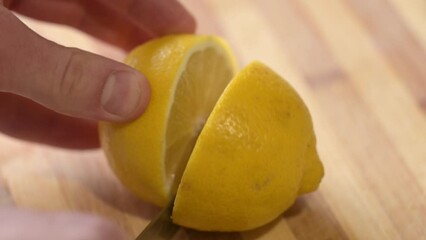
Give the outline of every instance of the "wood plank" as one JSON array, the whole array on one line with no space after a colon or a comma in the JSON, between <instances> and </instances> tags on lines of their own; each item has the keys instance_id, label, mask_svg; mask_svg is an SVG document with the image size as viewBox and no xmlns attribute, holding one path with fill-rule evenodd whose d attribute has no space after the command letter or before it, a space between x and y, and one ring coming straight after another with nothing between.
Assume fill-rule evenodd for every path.
<instances>
[{"instance_id":1,"label":"wood plank","mask_svg":"<svg viewBox=\"0 0 426 240\"><path fill-rule=\"evenodd\" d=\"M408 212L413 211L413 206L419 214L406 214L409 219L399 219L393 224L399 226L402 232L417 229L419 234L424 234L420 227L423 223L421 216L425 214L425 206L421 201L411 200L419 197L424 200L424 192L418 185L416 180L401 162L401 158L398 152L394 151L394 147L385 134L381 131L376 119L372 117L369 108L358 95L348 81L350 77L343 71L318 33L317 27L300 6L296 6L295 2L288 2L287 11L282 14L293 14L292 17L300 17L292 21L291 25L275 29L284 42L285 33L281 30L291 26L294 32L298 32L300 38L308 39L304 48L314 51L304 52L298 51L294 46L304 43L290 38L282 45L290 51L294 60L303 71L308 81L316 90L325 92L318 97L322 104L325 112L329 112L329 121L336 122L336 127L341 130L337 132L349 151L354 151L350 154L360 163L364 162L365 166L359 165L360 174L365 174L368 170L375 169L365 176L370 180L370 185L374 185L374 192L382 192L376 195L386 208L388 215L393 206L389 199L397 199L402 202L406 202L408 206L404 210ZM410 183L412 191L401 197L397 189L402 189ZM346 86L337 92L330 92L330 86L341 85ZM278 11L278 6L266 6L269 12ZM376 148L375 156L370 156L369 150L374 144ZM393 174L398 174L405 183L396 182ZM395 210L391 215L396 218L401 212ZM380 167L380 162L386 161L387 168ZM337 111L341 111L339 117L335 119ZM369 136L369 139L362 139L362 135ZM321 65L315 62L321 57ZM395 185L389 189L387 185L391 183ZM288 10L291 4L295 5L293 9ZM372 164L378 165L366 168L365 167ZM382 179L375 178L378 173ZM389 173L393 169L399 172ZM352 141L359 141L355 146ZM350 129L354 130L349 132L343 130ZM417 224L417 227L413 227L413 223ZM346 115L351 118L345 119Z\"/></svg>"},{"instance_id":2,"label":"wood plank","mask_svg":"<svg viewBox=\"0 0 426 240\"><path fill-rule=\"evenodd\" d=\"M263 18L259 18L255 13L257 8L246 3L244 9L239 9L238 13L230 14L226 16L218 15L218 19L225 19L221 25L225 27L225 33L232 39L241 43L238 47L244 54L242 58L249 59L253 56L269 63L270 62L277 65L275 68L279 71L285 70L284 77L288 74L293 77L288 78L293 85L297 85L296 89L300 92L305 93L301 95L306 96L306 92L301 85L302 81L296 77L296 71L292 69L285 59L286 54L278 54L282 49L271 33L273 32L269 24L266 23ZM323 231L332 228L334 229L332 239L344 239L345 235L342 230L340 233L335 229L339 229L339 224L335 224L334 218L330 211L326 211L322 214L330 214L325 215L322 222L306 220L315 217L315 212L308 212L300 215L300 218L292 219L293 230L297 230L298 235L298 239L309 239L309 236L303 235L307 232L312 232L314 228ZM219 15L223 13L220 8L232 9L242 4L237 1L228 2L226 6L220 4L216 4L212 0L211 5ZM329 238L328 234L320 234L325 239ZM308 231L309 224L317 224ZM252 33L246 33L247 29L251 29ZM309 106L311 101L307 101ZM265 49L263 46L269 46ZM261 34L264 32L269 34Z\"/></svg>"},{"instance_id":3,"label":"wood plank","mask_svg":"<svg viewBox=\"0 0 426 240\"><path fill-rule=\"evenodd\" d=\"M404 82L413 93L419 105L426 112L426 85L426 69L424 65L426 61L426 47L420 43L421 40L416 38L411 32L411 29L407 28L404 22L402 21L394 7L386 0L378 0L361 2L357 0L347 0L353 13L357 15L360 21L368 31L376 45L376 48L381 51L392 66L405 80Z\"/></svg>"},{"instance_id":4,"label":"wood plank","mask_svg":"<svg viewBox=\"0 0 426 240\"><path fill-rule=\"evenodd\" d=\"M387 215L385 210L373 192L365 191L369 185L367 180L352 171L356 166L356 162L351 161L351 155L345 150L343 145L333 133L333 124L322 119L317 124L317 132L320 137L318 143L319 149L327 170L327 176L324 180L320 189L321 193L332 208L337 218L341 223L343 228L350 239L399 239L399 233L396 231Z\"/></svg>"},{"instance_id":5,"label":"wood plank","mask_svg":"<svg viewBox=\"0 0 426 240\"><path fill-rule=\"evenodd\" d=\"M254 239L259 240L268 240L272 239L281 240L295 240L297 239L295 235L293 233L287 222L282 220L283 219L278 219L271 224L269 224L265 227L257 229L250 231L242 232L241 235L244 240L250 240Z\"/></svg>"},{"instance_id":6,"label":"wood plank","mask_svg":"<svg viewBox=\"0 0 426 240\"><path fill-rule=\"evenodd\" d=\"M309 11L334 57L339 61L341 68L350 75L351 79L361 96L372 110L372 114L378 119L394 143L395 147L403 156L404 160L414 174L423 189L426 189L426 168L417 167L423 164L426 157L426 149L422 146L426 145L426 140L420 141L426 134L426 118L417 105L413 97L404 85L404 79L397 74L374 47L365 31L348 9L338 1L330 1L326 9L333 14L323 14L325 6L314 2L302 1ZM335 21L336 17L340 21Z\"/></svg>"},{"instance_id":7,"label":"wood plank","mask_svg":"<svg viewBox=\"0 0 426 240\"><path fill-rule=\"evenodd\" d=\"M390 4L392 4L394 9L397 9L401 17L404 21L406 26L411 29L410 31L418 38L424 49L426 46L426 1L422 0L412 0L408 1L404 0L390 0Z\"/></svg>"}]
</instances>

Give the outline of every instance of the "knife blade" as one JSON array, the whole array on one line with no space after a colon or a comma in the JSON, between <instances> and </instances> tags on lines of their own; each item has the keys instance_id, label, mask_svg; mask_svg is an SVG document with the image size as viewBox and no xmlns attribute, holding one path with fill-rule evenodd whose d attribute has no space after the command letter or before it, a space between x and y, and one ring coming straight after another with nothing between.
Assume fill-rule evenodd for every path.
<instances>
[{"instance_id":1,"label":"knife blade","mask_svg":"<svg viewBox=\"0 0 426 240\"><path fill-rule=\"evenodd\" d=\"M173 239L181 228L181 227L173 223L171 217L173 207L174 199L172 199L166 207L155 217L141 233L135 240L169 240Z\"/></svg>"}]
</instances>

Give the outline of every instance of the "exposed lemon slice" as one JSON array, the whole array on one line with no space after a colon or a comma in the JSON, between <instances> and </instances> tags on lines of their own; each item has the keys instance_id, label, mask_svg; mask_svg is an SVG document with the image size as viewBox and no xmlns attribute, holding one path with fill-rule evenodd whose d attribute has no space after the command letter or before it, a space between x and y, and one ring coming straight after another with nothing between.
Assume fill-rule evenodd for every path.
<instances>
[{"instance_id":1,"label":"exposed lemon slice","mask_svg":"<svg viewBox=\"0 0 426 240\"><path fill-rule=\"evenodd\" d=\"M235 76L235 60L227 45L217 37L188 35L161 38L143 45L132 52L125 61L146 75L150 81L152 90L151 102L143 115L132 123L118 124L102 123L100 127L101 143L114 171L124 184L141 198L163 207L176 192L172 218L177 224L200 230L215 231L239 231L251 229L268 223L285 211L295 200L298 195L315 190L324 174L323 167L318 157L311 117L301 98L288 83L266 66L258 62L251 63Z\"/></svg>"}]
</instances>

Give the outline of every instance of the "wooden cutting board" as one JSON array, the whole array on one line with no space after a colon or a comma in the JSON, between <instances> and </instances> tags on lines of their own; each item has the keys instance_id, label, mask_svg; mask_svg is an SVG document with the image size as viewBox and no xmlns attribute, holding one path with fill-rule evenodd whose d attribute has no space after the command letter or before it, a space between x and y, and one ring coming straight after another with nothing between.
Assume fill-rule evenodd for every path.
<instances>
[{"instance_id":1,"label":"wooden cutting board","mask_svg":"<svg viewBox=\"0 0 426 240\"><path fill-rule=\"evenodd\" d=\"M190 239L408 239L426 239L426 0L326 0L322 1L302 0L186 0L182 1L198 18L199 32L222 35L232 44L242 66L255 59L263 61L288 79L300 93L311 110L318 138L318 148L327 173L318 192L301 197L292 208L271 224L253 231L228 234L188 232ZM136 236L159 210L151 205L138 200L121 185L111 172L101 151L68 151L23 142L0 136L0 205L22 207L49 211L68 210L94 213L111 219L128 231L131 236ZM117 59L122 59L122 53L74 31L24 19L28 25L45 37L66 45L78 47Z\"/></svg>"}]
</instances>

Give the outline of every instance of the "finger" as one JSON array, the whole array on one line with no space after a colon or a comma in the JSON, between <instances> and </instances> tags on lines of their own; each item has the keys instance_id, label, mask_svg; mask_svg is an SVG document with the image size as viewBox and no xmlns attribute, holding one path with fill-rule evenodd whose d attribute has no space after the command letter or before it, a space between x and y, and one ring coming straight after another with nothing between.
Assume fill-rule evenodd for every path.
<instances>
[{"instance_id":1,"label":"finger","mask_svg":"<svg viewBox=\"0 0 426 240\"><path fill-rule=\"evenodd\" d=\"M100 147L96 122L66 116L52 111L30 100L13 94L5 93L0 93L0 131L10 136L24 140L60 147L76 149L87 149Z\"/></svg>"},{"instance_id":2,"label":"finger","mask_svg":"<svg viewBox=\"0 0 426 240\"><path fill-rule=\"evenodd\" d=\"M74 213L44 213L31 211L27 211L8 208L9 209L0 209L0 239L5 240L42 240L50 239L73 240L123 240L128 239L126 233L111 222L101 218L89 215Z\"/></svg>"},{"instance_id":3,"label":"finger","mask_svg":"<svg viewBox=\"0 0 426 240\"><path fill-rule=\"evenodd\" d=\"M0 6L0 32L7 32L2 37L0 48L0 91L14 93L31 99L53 110L71 116L95 120L116 121L120 122L134 119L142 113L148 104L150 95L149 84L142 74L126 65L92 54L76 49L66 48L45 40L34 33L4 8Z\"/></svg>"},{"instance_id":4,"label":"finger","mask_svg":"<svg viewBox=\"0 0 426 240\"><path fill-rule=\"evenodd\" d=\"M192 33L195 29L195 20L185 9L180 3L174 0L99 0L95 1L63 0L58 0L54 1L50 0L15 0L10 6L11 9L31 17L46 21L69 25L77 28L105 41L123 48L127 50L149 39L163 35L179 33Z\"/></svg>"}]
</instances>

